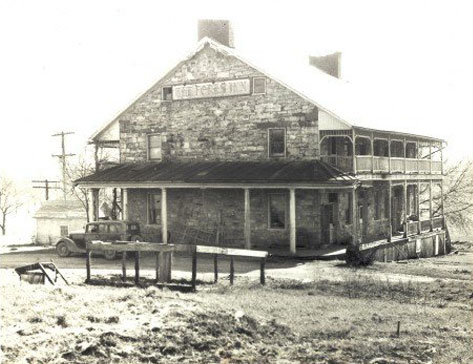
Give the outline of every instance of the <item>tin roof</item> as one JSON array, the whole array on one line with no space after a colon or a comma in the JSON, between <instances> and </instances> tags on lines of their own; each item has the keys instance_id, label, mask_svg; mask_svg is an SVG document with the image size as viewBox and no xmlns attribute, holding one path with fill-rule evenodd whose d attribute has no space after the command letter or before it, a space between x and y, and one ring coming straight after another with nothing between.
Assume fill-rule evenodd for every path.
<instances>
[{"instance_id":1,"label":"tin roof","mask_svg":"<svg viewBox=\"0 0 473 364\"><path fill-rule=\"evenodd\" d=\"M68 200L58 199L56 200L51 200L45 201L37 211L34 216L34 218L64 219L79 218L86 219L86 213L81 201L77 200Z\"/></svg>"},{"instance_id":2,"label":"tin roof","mask_svg":"<svg viewBox=\"0 0 473 364\"><path fill-rule=\"evenodd\" d=\"M151 163L140 163L124 164L100 171L75 181L76 184L119 182L130 182L217 183L250 183L254 184L271 183L343 183L350 184L356 181L354 177L333 167L319 160L303 161L286 161L167 161Z\"/></svg>"}]
</instances>

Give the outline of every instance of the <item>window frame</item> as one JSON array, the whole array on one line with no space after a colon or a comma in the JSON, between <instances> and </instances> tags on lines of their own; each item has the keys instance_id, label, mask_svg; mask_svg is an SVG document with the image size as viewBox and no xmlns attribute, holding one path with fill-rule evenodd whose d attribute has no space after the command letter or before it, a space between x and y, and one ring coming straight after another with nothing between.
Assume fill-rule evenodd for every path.
<instances>
[{"instance_id":1,"label":"window frame","mask_svg":"<svg viewBox=\"0 0 473 364\"><path fill-rule=\"evenodd\" d=\"M280 157L285 158L287 154L287 133L286 128L268 128L267 131L267 136L268 156L269 158L274 157ZM273 154L271 152L271 131L273 131L274 130L283 130L284 143L284 151L283 153Z\"/></svg>"},{"instance_id":2,"label":"window frame","mask_svg":"<svg viewBox=\"0 0 473 364\"><path fill-rule=\"evenodd\" d=\"M161 100L165 102L172 102L173 100L173 87L171 86L163 86L161 90ZM166 99L164 95L165 93L165 89L170 90L171 99Z\"/></svg>"},{"instance_id":3,"label":"window frame","mask_svg":"<svg viewBox=\"0 0 473 364\"><path fill-rule=\"evenodd\" d=\"M265 95L267 92L267 78L263 76L257 76L252 78L252 94L255 95ZM264 82L264 92L255 92L255 81L257 80L263 80Z\"/></svg>"},{"instance_id":4,"label":"window frame","mask_svg":"<svg viewBox=\"0 0 473 364\"><path fill-rule=\"evenodd\" d=\"M148 192L147 195L147 205L146 203L147 208L146 212L147 216L147 223L148 225L161 226L162 222L162 212L161 208L162 204L161 198L162 200L162 196L161 192ZM158 222L151 222L150 216L151 214L150 205L151 207L151 196L153 196L154 195L159 195L160 199L160 218Z\"/></svg>"},{"instance_id":5,"label":"window frame","mask_svg":"<svg viewBox=\"0 0 473 364\"><path fill-rule=\"evenodd\" d=\"M146 135L146 142L147 160L150 161L160 161L163 159L162 156L162 149L163 135L160 133L149 133L147 134ZM151 158L150 155L151 154L150 151L151 146L150 145L150 137L154 137L152 136L159 136L160 138L160 143L161 145L159 149L160 149L160 158ZM157 147L152 147L155 148Z\"/></svg>"},{"instance_id":6,"label":"window frame","mask_svg":"<svg viewBox=\"0 0 473 364\"><path fill-rule=\"evenodd\" d=\"M267 216L268 230L277 231L286 231L288 226L288 199L287 194L286 194L282 192L272 192L267 194ZM272 196L280 196L283 198L284 202L284 227L272 227L271 224L271 200Z\"/></svg>"},{"instance_id":7,"label":"window frame","mask_svg":"<svg viewBox=\"0 0 473 364\"><path fill-rule=\"evenodd\" d=\"M69 234L69 226L67 225L60 225L60 236L68 236ZM67 232L64 235L63 231Z\"/></svg>"}]
</instances>

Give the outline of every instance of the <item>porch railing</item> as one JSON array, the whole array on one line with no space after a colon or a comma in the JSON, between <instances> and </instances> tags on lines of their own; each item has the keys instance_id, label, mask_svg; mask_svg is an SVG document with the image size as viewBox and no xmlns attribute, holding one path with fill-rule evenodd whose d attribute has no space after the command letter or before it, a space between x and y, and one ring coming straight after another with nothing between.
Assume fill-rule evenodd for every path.
<instances>
[{"instance_id":1,"label":"porch railing","mask_svg":"<svg viewBox=\"0 0 473 364\"><path fill-rule=\"evenodd\" d=\"M418 222L416 221L412 222L407 222L406 225L406 230L407 236L410 236L418 234Z\"/></svg>"},{"instance_id":2,"label":"porch railing","mask_svg":"<svg viewBox=\"0 0 473 364\"><path fill-rule=\"evenodd\" d=\"M324 155L326 156L321 156L322 161L323 161L330 164L335 166L346 172L352 172L353 170L353 157L351 156L329 155Z\"/></svg>"},{"instance_id":3,"label":"porch railing","mask_svg":"<svg viewBox=\"0 0 473 364\"><path fill-rule=\"evenodd\" d=\"M443 228L444 224L443 219L445 219L441 216L437 217L434 217L431 219L432 223L432 229L434 229Z\"/></svg>"},{"instance_id":4,"label":"porch railing","mask_svg":"<svg viewBox=\"0 0 473 364\"><path fill-rule=\"evenodd\" d=\"M430 219L428 220L424 220L420 221L420 226L421 232L427 232L431 230L431 221Z\"/></svg>"},{"instance_id":5,"label":"porch railing","mask_svg":"<svg viewBox=\"0 0 473 364\"><path fill-rule=\"evenodd\" d=\"M359 155L355 157L356 161L356 172L383 172L387 173L391 172L408 173L427 173L440 174L442 171L442 162L428 159L403 158L399 157L388 157L365 155ZM346 172L353 172L353 156L328 155L324 155L320 158L325 162L335 166Z\"/></svg>"}]
</instances>

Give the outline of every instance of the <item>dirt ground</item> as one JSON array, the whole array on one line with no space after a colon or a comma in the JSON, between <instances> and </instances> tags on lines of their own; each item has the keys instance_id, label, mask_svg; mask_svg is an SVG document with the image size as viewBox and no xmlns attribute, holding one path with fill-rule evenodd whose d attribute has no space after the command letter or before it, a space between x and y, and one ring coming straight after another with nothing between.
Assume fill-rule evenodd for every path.
<instances>
[{"instance_id":1,"label":"dirt ground","mask_svg":"<svg viewBox=\"0 0 473 364\"><path fill-rule=\"evenodd\" d=\"M188 289L190 274L184 263L173 274L173 284L166 287L157 287L152 284L153 270L143 270L141 287L134 287L131 282L125 286L120 282L119 271L99 264L93 272L93 285L84 285L84 269L67 269L63 272L70 281L70 286L33 285L20 281L13 271L4 267L5 255L0 256L1 328L1 363L280 363L473 363L472 337L473 333L472 298L473 244L464 243L455 246L457 253L448 256L397 263L377 263L365 269L353 269L338 261L293 262L287 265L277 263L267 269L267 285L260 286L257 266L240 266L234 287L229 286L226 264L222 266L222 277L216 285L211 283L213 276L203 263L198 275L199 283L197 293L191 293ZM399 337L396 331L400 323Z\"/></svg>"}]
</instances>

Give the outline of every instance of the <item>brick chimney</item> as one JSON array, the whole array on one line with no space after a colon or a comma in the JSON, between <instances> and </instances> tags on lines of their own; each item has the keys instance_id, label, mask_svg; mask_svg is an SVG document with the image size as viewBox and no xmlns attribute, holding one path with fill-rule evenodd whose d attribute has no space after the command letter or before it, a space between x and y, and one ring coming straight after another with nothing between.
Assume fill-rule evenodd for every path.
<instances>
[{"instance_id":1,"label":"brick chimney","mask_svg":"<svg viewBox=\"0 0 473 364\"><path fill-rule=\"evenodd\" d=\"M337 52L323 56L309 56L309 61L310 65L314 66L328 74L332 76L341 79L341 52Z\"/></svg>"},{"instance_id":2,"label":"brick chimney","mask_svg":"<svg viewBox=\"0 0 473 364\"><path fill-rule=\"evenodd\" d=\"M234 48L233 30L230 21L226 20L205 19L198 21L198 41L205 37L208 37L228 47Z\"/></svg>"}]
</instances>

